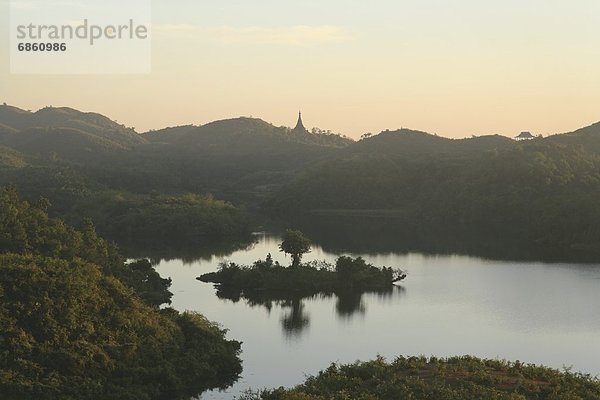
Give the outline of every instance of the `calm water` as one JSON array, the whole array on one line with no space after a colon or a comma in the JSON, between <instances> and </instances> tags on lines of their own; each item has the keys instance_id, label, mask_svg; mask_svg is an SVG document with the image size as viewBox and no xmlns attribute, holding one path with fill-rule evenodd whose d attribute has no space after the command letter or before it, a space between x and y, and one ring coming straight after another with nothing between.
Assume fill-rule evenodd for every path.
<instances>
[{"instance_id":1,"label":"calm water","mask_svg":"<svg viewBox=\"0 0 600 400\"><path fill-rule=\"evenodd\" d=\"M244 376L227 392L211 392L203 395L201 399L230 399L247 388L290 386L300 383L308 373L313 375L333 362L345 363L371 359L379 354L391 359L398 355L428 355L445 356L469 354L481 357L515 360L584 372L600 377L600 265L563 264L493 261L464 256L432 256L424 254L361 255L373 265L400 267L410 274L400 287L387 294L366 294L352 298L320 297L266 307L249 305L243 299L238 302L218 299L212 286L195 280L200 274L216 270L221 258L186 263L180 260L163 261L156 267L160 274L173 279L173 306L177 309L198 311L229 329L228 337L243 341ZM233 253L226 260L248 264L271 253L274 259L284 263L290 263L278 250L279 237L262 236L258 243L246 250ZM339 256L315 247L305 258L332 261Z\"/></svg>"}]
</instances>

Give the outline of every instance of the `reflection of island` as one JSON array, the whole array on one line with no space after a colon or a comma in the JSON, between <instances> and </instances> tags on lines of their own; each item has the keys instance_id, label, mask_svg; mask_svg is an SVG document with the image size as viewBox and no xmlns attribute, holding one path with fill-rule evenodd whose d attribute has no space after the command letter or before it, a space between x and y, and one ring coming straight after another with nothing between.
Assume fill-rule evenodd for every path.
<instances>
[{"instance_id":1,"label":"reflection of island","mask_svg":"<svg viewBox=\"0 0 600 400\"><path fill-rule=\"evenodd\" d=\"M310 318L306 311L304 301L318 298L323 299L336 297L335 311L340 318L349 319L356 314L362 314L366 312L366 307L363 300L363 294L373 294L381 298L391 299L395 296L402 294L406 289L401 286L394 285L386 289L370 290L342 290L334 292L307 293L295 292L271 291L264 290L256 291L231 290L222 286L217 286L217 296L222 299L236 302L243 300L252 307L263 307L269 312L275 307L280 307L287 310L281 321L284 332L289 336L300 336L310 323Z\"/></svg>"},{"instance_id":2,"label":"reflection of island","mask_svg":"<svg viewBox=\"0 0 600 400\"><path fill-rule=\"evenodd\" d=\"M394 253L398 254L423 253L434 255L466 255L498 260L516 261L575 262L596 263L597 254L575 246L568 249L558 246L549 246L539 241L520 240L517 236L503 235L501 240L490 236L496 230L489 230L489 235L477 234L450 224L446 226L428 226L424 224L415 225L408 223L399 215L395 217L385 213L380 215L354 214L350 212L344 213L341 209L327 214L322 212L317 215L306 214L294 222L325 251L331 253L347 252L369 254L381 254Z\"/></svg>"},{"instance_id":3,"label":"reflection of island","mask_svg":"<svg viewBox=\"0 0 600 400\"><path fill-rule=\"evenodd\" d=\"M201 260L208 261L215 257L220 257L227 256L236 251L248 248L257 242L258 237L249 235L248 236L213 242L206 242L192 246L188 244L183 244L179 247L175 246L149 246L146 244L128 244L120 245L127 258L133 259L148 258L154 266L164 260L180 259L185 263L191 263Z\"/></svg>"},{"instance_id":4,"label":"reflection of island","mask_svg":"<svg viewBox=\"0 0 600 400\"><path fill-rule=\"evenodd\" d=\"M366 309L363 303L363 293L359 292L347 291L342 291L337 294L336 310L339 316L349 317L353 316L356 312L363 314Z\"/></svg>"},{"instance_id":5,"label":"reflection of island","mask_svg":"<svg viewBox=\"0 0 600 400\"><path fill-rule=\"evenodd\" d=\"M304 329L309 326L310 321L308 316L305 312L304 306L302 298L297 297L285 302L290 308L289 312L281 320L284 331L288 336L300 336Z\"/></svg>"},{"instance_id":6,"label":"reflection of island","mask_svg":"<svg viewBox=\"0 0 600 400\"><path fill-rule=\"evenodd\" d=\"M351 317L357 312L364 313L363 293L374 293L382 297L391 297L398 290L404 290L393 284L407 277L403 271L390 268L378 268L368 264L361 258L339 257L335 266L326 264L303 264L293 267L283 267L268 257L265 261L259 260L251 266L242 266L232 263L220 265L220 271L202 275L199 280L216 284L218 297L236 302L243 298L250 306L261 306L270 311L274 305L290 310L281 320L285 332L291 335L299 335L310 323L304 307L304 299L319 298L337 296L336 309L338 315L345 318Z\"/></svg>"}]
</instances>

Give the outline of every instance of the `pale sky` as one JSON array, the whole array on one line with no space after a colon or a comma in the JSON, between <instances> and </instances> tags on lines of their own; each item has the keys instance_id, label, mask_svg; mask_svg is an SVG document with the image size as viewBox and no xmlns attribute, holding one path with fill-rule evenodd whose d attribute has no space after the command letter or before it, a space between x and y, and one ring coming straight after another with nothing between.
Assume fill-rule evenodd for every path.
<instances>
[{"instance_id":1,"label":"pale sky","mask_svg":"<svg viewBox=\"0 0 600 400\"><path fill-rule=\"evenodd\" d=\"M600 120L600 0L371 0L253 0L200 1L196 0L157 0L152 2L152 73L141 75L24 75L10 74L8 48L8 0L0 0L0 102L34 110L49 105L99 112L140 131L190 123L201 124L214 120L242 116L255 116L277 125L293 126L300 107L306 126L327 129L356 138L367 132L377 133L385 129L412 128L451 137L496 133L512 137L525 129L543 135L574 130Z\"/></svg>"}]
</instances>

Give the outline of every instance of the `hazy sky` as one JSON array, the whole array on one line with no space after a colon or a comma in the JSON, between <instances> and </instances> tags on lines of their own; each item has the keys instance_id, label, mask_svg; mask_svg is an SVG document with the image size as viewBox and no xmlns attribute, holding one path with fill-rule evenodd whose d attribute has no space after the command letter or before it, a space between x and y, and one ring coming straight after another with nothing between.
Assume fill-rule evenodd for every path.
<instances>
[{"instance_id":1,"label":"hazy sky","mask_svg":"<svg viewBox=\"0 0 600 400\"><path fill-rule=\"evenodd\" d=\"M543 134L569 131L600 120L600 0L375 0L371 1L339 0L231 0L209 1L187 0L158 0L153 2L152 74L145 75L14 75L9 73L8 46L8 0L0 0L0 101L32 110L48 105L65 106L102 113L140 131L190 123L201 124L217 119L253 115L278 125L294 125L298 108L302 109L306 126L328 129L356 138L364 133L406 127L454 137L496 133L513 136L524 129Z\"/></svg>"}]
</instances>

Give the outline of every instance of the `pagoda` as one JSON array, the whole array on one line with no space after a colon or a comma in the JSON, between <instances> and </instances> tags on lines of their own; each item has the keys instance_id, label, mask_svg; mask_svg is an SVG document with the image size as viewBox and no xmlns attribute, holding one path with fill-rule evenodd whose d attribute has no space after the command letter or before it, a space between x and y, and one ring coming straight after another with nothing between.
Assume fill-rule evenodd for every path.
<instances>
[{"instance_id":1,"label":"pagoda","mask_svg":"<svg viewBox=\"0 0 600 400\"><path fill-rule=\"evenodd\" d=\"M303 123L301 115L301 111L299 111L299 114L297 123L294 129L292 130L295 132L308 132Z\"/></svg>"}]
</instances>

